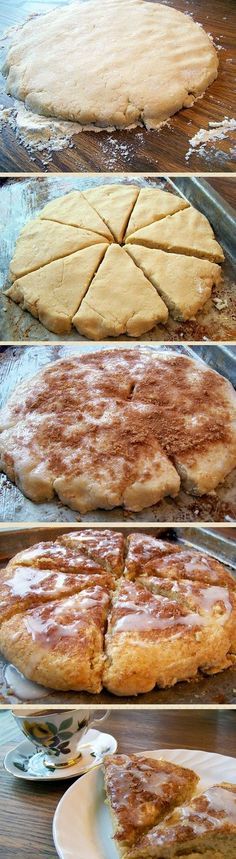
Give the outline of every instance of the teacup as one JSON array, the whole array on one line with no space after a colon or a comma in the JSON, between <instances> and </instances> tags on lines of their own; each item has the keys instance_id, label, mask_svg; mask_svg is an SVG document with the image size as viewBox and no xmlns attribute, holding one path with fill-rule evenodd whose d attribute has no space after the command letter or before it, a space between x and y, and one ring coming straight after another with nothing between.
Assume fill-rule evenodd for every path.
<instances>
[{"instance_id":1,"label":"teacup","mask_svg":"<svg viewBox=\"0 0 236 859\"><path fill-rule=\"evenodd\" d=\"M69 710L48 708L44 710L37 708L28 709L19 707L12 710L12 713L17 723L27 738L35 745L39 752L45 752L44 759L44 764L50 768L73 766L81 755L82 751L80 744L82 738L90 728L96 726L105 721L109 715L110 711L106 711L102 718L93 719L94 711L83 709L75 709Z\"/></svg>"}]
</instances>

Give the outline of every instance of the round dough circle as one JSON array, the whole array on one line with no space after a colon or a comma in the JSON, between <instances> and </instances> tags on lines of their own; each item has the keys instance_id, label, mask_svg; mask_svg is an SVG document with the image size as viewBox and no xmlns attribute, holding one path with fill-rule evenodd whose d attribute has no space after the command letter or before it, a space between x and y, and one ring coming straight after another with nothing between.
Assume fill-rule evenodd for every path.
<instances>
[{"instance_id":1,"label":"round dough circle","mask_svg":"<svg viewBox=\"0 0 236 859\"><path fill-rule=\"evenodd\" d=\"M33 378L18 386L0 414L0 466L10 479L16 483L24 494L36 503L47 501L57 495L64 504L82 513L92 510L121 507L138 512L155 504L167 496L177 497L181 485L191 494L202 495L216 488L236 465L235 393L231 384L221 376L202 364L177 352L138 348L114 348L69 357L48 365Z\"/></svg>"},{"instance_id":2,"label":"round dough circle","mask_svg":"<svg viewBox=\"0 0 236 859\"><path fill-rule=\"evenodd\" d=\"M143 0L102 0L80 0L29 21L15 35L5 63L4 72L7 76L7 89L10 94L24 101L29 108L40 114L77 121L83 126L124 128L141 123L148 128L156 128L182 107L190 106L217 76L218 60L216 52L210 39L203 29L188 16L168 6Z\"/></svg>"}]
</instances>

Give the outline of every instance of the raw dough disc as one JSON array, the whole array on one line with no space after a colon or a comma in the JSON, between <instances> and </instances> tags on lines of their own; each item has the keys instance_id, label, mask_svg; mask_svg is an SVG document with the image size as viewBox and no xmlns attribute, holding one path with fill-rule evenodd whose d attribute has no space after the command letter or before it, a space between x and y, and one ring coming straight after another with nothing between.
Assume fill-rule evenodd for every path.
<instances>
[{"instance_id":1,"label":"raw dough disc","mask_svg":"<svg viewBox=\"0 0 236 859\"><path fill-rule=\"evenodd\" d=\"M7 79L7 92L26 103L27 107L40 114L78 121L82 125L123 128L141 123L150 128L155 128L183 107L191 106L196 98L201 95L217 76L218 58L210 38L192 18L166 5L138 0L80 0L30 20L14 34L4 68Z\"/></svg>"}]
</instances>

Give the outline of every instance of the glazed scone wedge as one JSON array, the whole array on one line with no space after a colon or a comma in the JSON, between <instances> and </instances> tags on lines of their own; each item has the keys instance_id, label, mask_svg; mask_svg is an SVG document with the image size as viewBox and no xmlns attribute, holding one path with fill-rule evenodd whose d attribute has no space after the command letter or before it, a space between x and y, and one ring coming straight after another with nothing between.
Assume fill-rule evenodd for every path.
<instances>
[{"instance_id":1,"label":"glazed scone wedge","mask_svg":"<svg viewBox=\"0 0 236 859\"><path fill-rule=\"evenodd\" d=\"M217 672L233 663L229 654L231 643L231 627L226 614L226 622L222 624L222 615L218 616L214 613L201 613L199 609L192 609L166 596L153 594L150 590L137 582L122 581L114 597L106 637L106 660L103 678L104 686L111 692L119 696L133 695L148 692L158 686L162 688L173 686L176 682L194 678L199 670ZM227 604L224 612L229 612Z\"/></svg>"},{"instance_id":2,"label":"glazed scone wedge","mask_svg":"<svg viewBox=\"0 0 236 859\"><path fill-rule=\"evenodd\" d=\"M81 229L58 223L51 221L44 221L38 218L27 223L21 232L16 244L14 255L10 265L10 275L12 280L20 278L28 273L36 270L55 260L65 257L91 245L102 243L104 244L104 238L100 235Z\"/></svg>"},{"instance_id":3,"label":"glazed scone wedge","mask_svg":"<svg viewBox=\"0 0 236 859\"><path fill-rule=\"evenodd\" d=\"M161 250L147 248L141 245L128 245L127 250L136 264L141 268L145 275L155 287L168 308L171 316L177 320L184 320L191 319L204 305L211 295L213 286L221 284L221 270L220 266L207 260L200 259L179 254L171 254Z\"/></svg>"},{"instance_id":4,"label":"glazed scone wedge","mask_svg":"<svg viewBox=\"0 0 236 859\"><path fill-rule=\"evenodd\" d=\"M49 330L57 334L66 334L71 331L72 319L78 308L105 253L108 244L96 244L52 262L15 280L7 292L8 297L12 299L21 306L23 310L27 310L43 324Z\"/></svg>"},{"instance_id":5,"label":"glazed scone wedge","mask_svg":"<svg viewBox=\"0 0 236 859\"><path fill-rule=\"evenodd\" d=\"M136 843L126 855L127 859L159 859L171 859L175 857L194 855L204 857L208 854L214 859L220 852L225 859L235 859L236 851L236 785L225 782L211 787L203 793L192 799L190 803L175 810L172 814L167 816L164 821L152 829Z\"/></svg>"},{"instance_id":6,"label":"glazed scone wedge","mask_svg":"<svg viewBox=\"0 0 236 859\"><path fill-rule=\"evenodd\" d=\"M161 540L148 535L135 532L127 537L127 549L125 565L125 575L132 580L136 580L141 576L151 577L156 576L179 582L183 579L212 586L227 587L236 590L236 582L234 577L223 565L213 557L192 549L186 549L179 544Z\"/></svg>"},{"instance_id":7,"label":"glazed scone wedge","mask_svg":"<svg viewBox=\"0 0 236 859\"><path fill-rule=\"evenodd\" d=\"M57 570L61 572L85 575L104 575L104 572L111 573L115 577L123 573L125 545L125 539L123 534L105 529L100 530L92 529L83 529L79 532L73 531L61 537L54 541L42 542L17 553L8 564L8 570L20 565L34 567L42 570L46 569Z\"/></svg>"},{"instance_id":8,"label":"glazed scone wedge","mask_svg":"<svg viewBox=\"0 0 236 859\"><path fill-rule=\"evenodd\" d=\"M189 203L178 196L162 190L158 188L141 188L141 189L130 217L127 228L125 238L132 234L137 230L141 229L150 224L176 212L189 207Z\"/></svg>"},{"instance_id":9,"label":"glazed scone wedge","mask_svg":"<svg viewBox=\"0 0 236 859\"><path fill-rule=\"evenodd\" d=\"M64 691L71 690L98 693L102 690L102 675L104 659L103 646L104 633L110 598L107 589L97 585L83 589L81 593L29 609L3 622L0 628L0 649L4 656L13 660L15 666L28 678L47 687Z\"/></svg>"},{"instance_id":10,"label":"glazed scone wedge","mask_svg":"<svg viewBox=\"0 0 236 859\"><path fill-rule=\"evenodd\" d=\"M79 191L72 191L64 196L54 199L48 203L40 213L39 218L49 220L91 231L101 235L109 241L113 241L113 237L107 226L83 194Z\"/></svg>"},{"instance_id":11,"label":"glazed scone wedge","mask_svg":"<svg viewBox=\"0 0 236 859\"><path fill-rule=\"evenodd\" d=\"M152 826L160 821L177 806L191 798L197 787L198 777L192 770L175 765L169 762L139 755L117 755L107 755L103 763L106 796L114 825L114 836L118 847L123 854L136 840Z\"/></svg>"},{"instance_id":12,"label":"glazed scone wedge","mask_svg":"<svg viewBox=\"0 0 236 859\"><path fill-rule=\"evenodd\" d=\"M112 234L117 242L122 242L131 213L139 193L139 188L134 185L130 185L110 184L112 185L98 186L83 192L84 196L106 224Z\"/></svg>"},{"instance_id":13,"label":"glazed scone wedge","mask_svg":"<svg viewBox=\"0 0 236 859\"><path fill-rule=\"evenodd\" d=\"M74 531L59 538L58 543L61 547L65 548L67 553L72 549L77 557L79 553L85 557L87 561L91 560L95 564L101 565L101 569L105 570L113 575L117 577L123 573L124 565L124 557L126 548L125 535L119 532L105 528L101 530L91 529L83 529L79 532Z\"/></svg>"},{"instance_id":14,"label":"glazed scone wedge","mask_svg":"<svg viewBox=\"0 0 236 859\"><path fill-rule=\"evenodd\" d=\"M215 239L213 231L207 218L201 213L191 206L182 211L178 212L148 226L138 230L126 239L127 244L134 244L143 245L149 248L162 249L170 252L204 258L216 263L224 261L224 254L222 249Z\"/></svg>"},{"instance_id":15,"label":"glazed scone wedge","mask_svg":"<svg viewBox=\"0 0 236 859\"><path fill-rule=\"evenodd\" d=\"M10 562L5 569L0 571L1 591L0 616L0 622L35 606L42 606L45 602L58 601L63 597L78 594L85 589L99 586L111 591L114 583L111 575L105 572L93 572L88 563L87 570L85 562L83 570L79 573L62 572L59 566L55 570L37 567L36 565L29 566L17 563L16 559L13 567Z\"/></svg>"},{"instance_id":16,"label":"glazed scone wedge","mask_svg":"<svg viewBox=\"0 0 236 859\"><path fill-rule=\"evenodd\" d=\"M159 322L166 322L168 315L167 307L157 293L154 287L124 250L119 245L111 245L107 250L97 273L94 278L86 295L73 319L73 324L81 334L96 340L109 336L118 336L124 333L134 336L138 336L153 328Z\"/></svg>"}]
</instances>

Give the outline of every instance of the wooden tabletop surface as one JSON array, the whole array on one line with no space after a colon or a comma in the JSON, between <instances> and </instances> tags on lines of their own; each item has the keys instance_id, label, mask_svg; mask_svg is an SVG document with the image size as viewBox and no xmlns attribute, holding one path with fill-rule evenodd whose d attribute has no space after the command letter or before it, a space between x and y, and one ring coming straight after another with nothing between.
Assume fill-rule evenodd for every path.
<instances>
[{"instance_id":1,"label":"wooden tabletop surface","mask_svg":"<svg viewBox=\"0 0 236 859\"><path fill-rule=\"evenodd\" d=\"M156 132L139 128L126 132L102 133L83 132L74 137L74 148L54 153L49 164L45 165L41 156L37 154L33 160L29 153L16 139L15 132L8 127L4 127L0 136L0 170L4 172L58 172L63 171L82 172L167 172L234 172L236 168L235 153L235 132L208 148L205 155L197 150L186 160L190 140L200 128L208 130L208 121L221 122L225 117L232 118L235 114L233 102L236 62L236 25L235 6L232 0L172 0L162 0L162 2L192 16L198 22L202 24L207 33L213 36L215 46L219 48L219 58L220 64L218 78L208 89L204 97L196 102L193 108L183 110L173 117L168 124ZM0 15L0 33L24 20L31 14L46 11L63 4L64 0L7 0L2 0ZM8 106L12 103L9 97L1 93L1 104Z\"/></svg>"},{"instance_id":2,"label":"wooden tabletop surface","mask_svg":"<svg viewBox=\"0 0 236 859\"><path fill-rule=\"evenodd\" d=\"M6 859L56 859L56 854L52 837L52 820L57 805L61 797L71 784L72 780L48 784L28 783L14 778L4 770L3 761L6 752L22 739L22 735L16 726L10 713L0 712L0 734L1 738L0 757L0 855ZM188 748L236 756L235 711L151 711L141 710L137 712L116 710L112 712L106 724L106 730L115 736L118 742L118 752L129 753L162 748Z\"/></svg>"}]
</instances>

